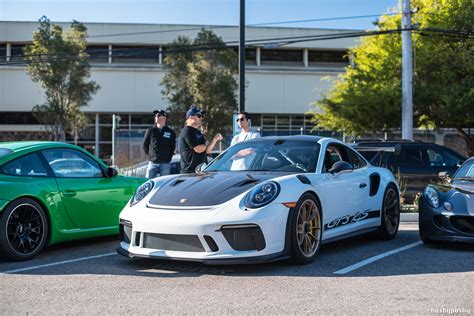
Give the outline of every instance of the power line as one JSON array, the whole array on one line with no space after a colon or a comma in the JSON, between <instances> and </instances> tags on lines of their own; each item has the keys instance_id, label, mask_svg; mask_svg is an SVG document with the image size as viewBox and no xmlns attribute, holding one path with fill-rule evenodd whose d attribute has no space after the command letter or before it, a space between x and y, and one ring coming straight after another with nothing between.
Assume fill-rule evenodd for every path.
<instances>
[{"instance_id":1,"label":"power line","mask_svg":"<svg viewBox=\"0 0 474 316\"><path fill-rule=\"evenodd\" d=\"M372 31L350 32L314 35L310 36L301 36L255 39L247 42L245 46L256 46L270 44L279 44L282 46L296 43L347 38L382 35L387 34L397 34L407 29L392 29L390 30ZM163 51L164 54L182 53L213 50L228 49L232 49L236 47L228 44L235 44L236 40L217 44L193 44L184 46L176 45ZM45 60L40 58L35 60L4 62L0 63L0 65L22 65L40 61L48 62L62 60L75 60L81 58L74 53L54 53L56 54L30 55L23 57L52 57ZM437 35L466 38L472 38L474 34L473 32L436 29L412 29L408 29L424 35L428 32L433 32ZM107 56L88 56L87 59L100 59ZM119 50L126 52L135 48L124 48ZM120 55L112 57L122 57L133 56L133 54L127 55Z\"/></svg>"}]
</instances>

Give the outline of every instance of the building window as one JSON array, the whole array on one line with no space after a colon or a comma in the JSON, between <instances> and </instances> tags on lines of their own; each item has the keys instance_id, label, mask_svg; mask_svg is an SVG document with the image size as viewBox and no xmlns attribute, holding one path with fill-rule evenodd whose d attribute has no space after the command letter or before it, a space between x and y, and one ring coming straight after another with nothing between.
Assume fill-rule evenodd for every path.
<instances>
[{"instance_id":1,"label":"building window","mask_svg":"<svg viewBox=\"0 0 474 316\"><path fill-rule=\"evenodd\" d=\"M274 64L272 65L303 65L303 50L279 49L261 49L261 64L263 65L267 64L268 65Z\"/></svg>"},{"instance_id":2,"label":"building window","mask_svg":"<svg viewBox=\"0 0 474 316\"><path fill-rule=\"evenodd\" d=\"M23 61L23 55L24 57L23 49L26 45L24 44L11 44L11 56L10 61Z\"/></svg>"},{"instance_id":3,"label":"building window","mask_svg":"<svg viewBox=\"0 0 474 316\"><path fill-rule=\"evenodd\" d=\"M0 124L3 125L34 125L39 124L38 120L35 118L31 112L0 112Z\"/></svg>"},{"instance_id":4,"label":"building window","mask_svg":"<svg viewBox=\"0 0 474 316\"><path fill-rule=\"evenodd\" d=\"M159 57L159 48L151 46L119 46L114 45L112 49L112 59L114 63L158 63Z\"/></svg>"},{"instance_id":5,"label":"building window","mask_svg":"<svg viewBox=\"0 0 474 316\"><path fill-rule=\"evenodd\" d=\"M349 60L346 51L319 50L309 50L308 55L308 59L310 66L319 65L323 63L329 63L348 64Z\"/></svg>"},{"instance_id":6,"label":"building window","mask_svg":"<svg viewBox=\"0 0 474 316\"><path fill-rule=\"evenodd\" d=\"M86 51L89 56L89 61L92 63L108 63L108 59L109 53L108 45L89 45L91 46L87 46Z\"/></svg>"},{"instance_id":7,"label":"building window","mask_svg":"<svg viewBox=\"0 0 474 316\"><path fill-rule=\"evenodd\" d=\"M6 43L0 43L0 62L5 62L6 60Z\"/></svg>"}]
</instances>

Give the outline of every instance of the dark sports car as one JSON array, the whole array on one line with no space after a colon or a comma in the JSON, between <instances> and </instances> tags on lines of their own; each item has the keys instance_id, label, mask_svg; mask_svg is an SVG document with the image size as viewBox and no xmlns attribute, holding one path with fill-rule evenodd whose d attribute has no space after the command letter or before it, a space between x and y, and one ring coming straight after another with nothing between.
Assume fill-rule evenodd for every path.
<instances>
[{"instance_id":1,"label":"dark sports car","mask_svg":"<svg viewBox=\"0 0 474 316\"><path fill-rule=\"evenodd\" d=\"M474 157L471 157L458 169L452 178L445 177L445 183L436 185L432 184L428 185L421 195L419 203L419 228L420 236L424 243L428 243L439 240L467 242L474 243Z\"/></svg>"}]
</instances>

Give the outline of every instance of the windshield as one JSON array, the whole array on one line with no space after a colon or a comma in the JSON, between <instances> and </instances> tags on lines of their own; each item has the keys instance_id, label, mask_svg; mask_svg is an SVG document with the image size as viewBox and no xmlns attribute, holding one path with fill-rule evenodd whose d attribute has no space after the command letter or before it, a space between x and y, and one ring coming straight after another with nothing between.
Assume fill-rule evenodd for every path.
<instances>
[{"instance_id":1,"label":"windshield","mask_svg":"<svg viewBox=\"0 0 474 316\"><path fill-rule=\"evenodd\" d=\"M206 172L219 171L264 171L287 172L315 172L317 162L319 154L320 146L316 141L303 140L271 139L260 138L239 143L229 148L215 159L205 170Z\"/></svg>"},{"instance_id":2,"label":"windshield","mask_svg":"<svg viewBox=\"0 0 474 316\"><path fill-rule=\"evenodd\" d=\"M454 180L474 180L474 160L470 160L466 162L458 169L458 170L454 176Z\"/></svg>"}]
</instances>

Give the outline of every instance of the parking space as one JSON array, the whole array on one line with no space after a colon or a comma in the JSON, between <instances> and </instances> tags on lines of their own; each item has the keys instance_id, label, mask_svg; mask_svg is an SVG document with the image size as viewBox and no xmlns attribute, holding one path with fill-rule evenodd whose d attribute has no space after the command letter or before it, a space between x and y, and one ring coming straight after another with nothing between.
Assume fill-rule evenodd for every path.
<instances>
[{"instance_id":1,"label":"parking space","mask_svg":"<svg viewBox=\"0 0 474 316\"><path fill-rule=\"evenodd\" d=\"M341 312L352 313L367 312L376 313L382 303L385 311L419 313L430 313L430 308L464 308L474 312L471 296L474 289L474 245L446 244L427 246L420 243L416 224L403 223L396 239L392 241L381 241L369 236L364 236L324 245L316 261L310 265L294 266L285 261L256 265L207 266L197 263L150 260L146 259L131 259L115 254L118 239L111 237L63 244L50 247L34 260L20 263L0 262L0 284L9 286L0 286L0 313L46 313L52 305L56 313L117 312L149 313L242 312L309 313L315 311L332 313ZM371 258L379 259L342 274L335 273ZM407 250L402 248L411 245Z\"/></svg>"}]
</instances>

